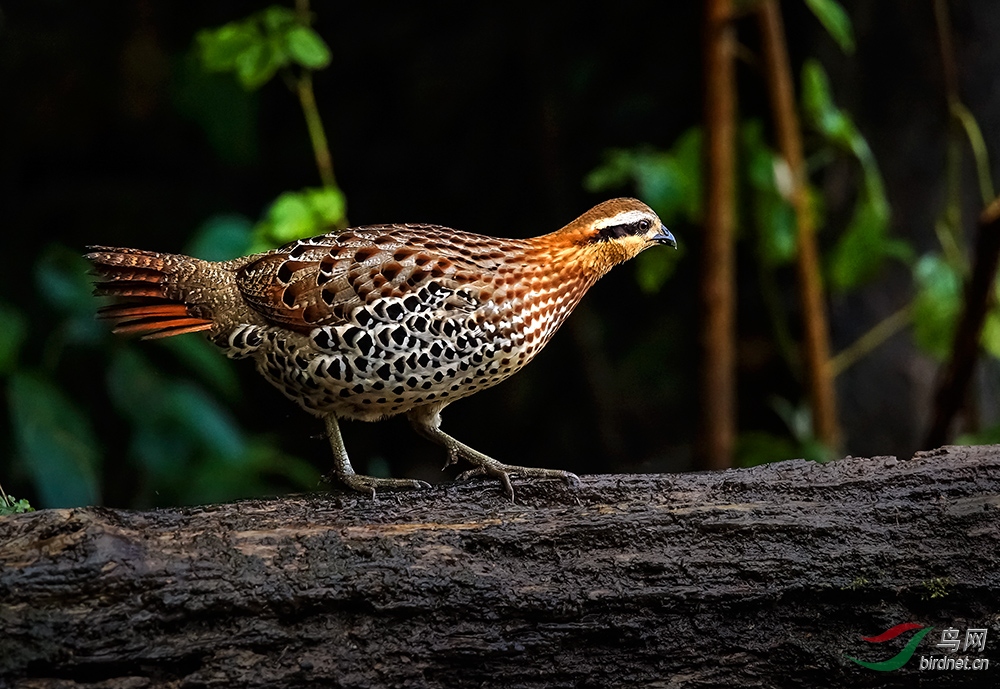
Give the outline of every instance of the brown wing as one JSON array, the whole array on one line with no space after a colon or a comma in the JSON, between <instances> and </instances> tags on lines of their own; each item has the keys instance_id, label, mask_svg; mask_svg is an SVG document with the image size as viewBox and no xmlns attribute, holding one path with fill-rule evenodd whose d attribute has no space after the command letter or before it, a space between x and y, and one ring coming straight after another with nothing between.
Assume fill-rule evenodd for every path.
<instances>
[{"instance_id":1,"label":"brown wing","mask_svg":"<svg viewBox=\"0 0 1000 689\"><path fill-rule=\"evenodd\" d=\"M347 323L353 310L384 297L405 296L432 281L450 289L483 280L489 281L511 249L522 244L517 240L501 240L433 225L385 225L360 227L299 241L263 256L237 271L237 284L248 304L268 320L297 331L307 332L318 326Z\"/></svg>"}]
</instances>

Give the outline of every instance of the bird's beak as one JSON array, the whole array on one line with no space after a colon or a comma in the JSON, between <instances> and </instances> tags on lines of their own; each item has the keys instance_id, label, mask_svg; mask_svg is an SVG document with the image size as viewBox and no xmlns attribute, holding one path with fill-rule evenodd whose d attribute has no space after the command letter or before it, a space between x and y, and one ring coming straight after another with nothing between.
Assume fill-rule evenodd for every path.
<instances>
[{"instance_id":1,"label":"bird's beak","mask_svg":"<svg viewBox=\"0 0 1000 689\"><path fill-rule=\"evenodd\" d=\"M671 232L666 228L661 225L660 229L656 234L651 237L651 240L659 244L665 244L676 249L677 247L677 241Z\"/></svg>"}]
</instances>

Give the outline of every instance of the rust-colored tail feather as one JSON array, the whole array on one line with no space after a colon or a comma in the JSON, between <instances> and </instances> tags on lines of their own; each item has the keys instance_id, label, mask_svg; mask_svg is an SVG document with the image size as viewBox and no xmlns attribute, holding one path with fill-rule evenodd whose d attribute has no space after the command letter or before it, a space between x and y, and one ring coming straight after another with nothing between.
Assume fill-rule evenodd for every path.
<instances>
[{"instance_id":1,"label":"rust-colored tail feather","mask_svg":"<svg viewBox=\"0 0 1000 689\"><path fill-rule=\"evenodd\" d=\"M98 318L115 321L113 332L121 334L138 334L144 339L155 339L211 329L212 321L191 313L188 303L168 295L166 281L174 266L166 254L139 250L102 247L88 247L93 250L84 257L93 263L95 273L104 280L95 284L94 295L114 297L120 301L99 309Z\"/></svg>"}]
</instances>

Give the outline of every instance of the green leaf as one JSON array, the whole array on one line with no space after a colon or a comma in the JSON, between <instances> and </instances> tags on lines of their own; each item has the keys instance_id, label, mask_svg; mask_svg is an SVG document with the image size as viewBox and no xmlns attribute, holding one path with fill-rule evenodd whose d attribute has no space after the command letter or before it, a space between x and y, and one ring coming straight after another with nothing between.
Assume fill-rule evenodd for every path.
<instances>
[{"instance_id":1,"label":"green leaf","mask_svg":"<svg viewBox=\"0 0 1000 689\"><path fill-rule=\"evenodd\" d=\"M323 188L308 188L298 192L286 192L280 195L269 209L264 220L258 225L254 232L254 241L251 247L252 251L261 251L302 238L323 234L340 225L344 221L346 210L346 200L340 189L321 187Z\"/></svg>"},{"instance_id":2,"label":"green leaf","mask_svg":"<svg viewBox=\"0 0 1000 689\"><path fill-rule=\"evenodd\" d=\"M16 449L25 469L32 476L42 507L71 507L100 504L100 498L97 475L99 453L88 420L76 404L64 395L53 383L38 375L17 373L9 378L8 397Z\"/></svg>"},{"instance_id":3,"label":"green leaf","mask_svg":"<svg viewBox=\"0 0 1000 689\"><path fill-rule=\"evenodd\" d=\"M308 196L304 193L292 192L285 192L279 196L269 210L267 219L270 224L269 235L280 243L284 243L315 234L315 230L317 225Z\"/></svg>"},{"instance_id":4,"label":"green leaf","mask_svg":"<svg viewBox=\"0 0 1000 689\"><path fill-rule=\"evenodd\" d=\"M588 174L584 181L584 186L588 191L599 192L634 184L638 196L650 205L668 226L682 219L697 222L701 219L702 192L701 187L701 149L702 133L700 128L693 127L682 134L668 152L659 152L646 149L616 149L606 152L603 164Z\"/></svg>"},{"instance_id":5,"label":"green leaf","mask_svg":"<svg viewBox=\"0 0 1000 689\"><path fill-rule=\"evenodd\" d=\"M749 201L752 208L752 220L758 236L761 256L767 265L776 266L789 263L794 259L797 249L797 227L794 211L786 197L786 192L778 181L778 170L788 170L784 160L767 145L764 139L762 121L750 120L741 127L740 136L743 150L742 155L748 180L753 193Z\"/></svg>"},{"instance_id":6,"label":"green leaf","mask_svg":"<svg viewBox=\"0 0 1000 689\"><path fill-rule=\"evenodd\" d=\"M337 225L344 220L346 212L346 198L340 189L325 187L304 190L310 206L322 225L321 229L325 231L332 225Z\"/></svg>"},{"instance_id":7,"label":"green leaf","mask_svg":"<svg viewBox=\"0 0 1000 689\"><path fill-rule=\"evenodd\" d=\"M202 64L207 71L220 72L234 70L240 56L252 47L261 43L264 38L254 21L239 21L229 23L216 29L204 29L198 32L196 39Z\"/></svg>"},{"instance_id":8,"label":"green leaf","mask_svg":"<svg viewBox=\"0 0 1000 689\"><path fill-rule=\"evenodd\" d=\"M900 240L888 240L887 235L889 220L889 208L883 197L873 195L869 192L863 191L848 226L833 248L828 269L831 287L835 290L842 292L860 285L878 274L884 258L888 255L903 256L908 245Z\"/></svg>"},{"instance_id":9,"label":"green leaf","mask_svg":"<svg viewBox=\"0 0 1000 689\"><path fill-rule=\"evenodd\" d=\"M939 360L943 360L950 350L954 334L955 325L961 309L962 291L962 281L960 276L939 254L927 254L917 261L914 270L918 291L914 301L913 331L915 340L920 347Z\"/></svg>"},{"instance_id":10,"label":"green leaf","mask_svg":"<svg viewBox=\"0 0 1000 689\"><path fill-rule=\"evenodd\" d=\"M851 21L843 7L835 0L805 0L806 4L819 20L830 35L845 53L852 54L855 48L855 43Z\"/></svg>"},{"instance_id":11,"label":"green leaf","mask_svg":"<svg viewBox=\"0 0 1000 689\"><path fill-rule=\"evenodd\" d=\"M252 45L238 55L235 62L236 72L239 79L244 88L248 90L255 90L272 78L279 68L283 66L282 56L275 50L275 46L269 41L263 41Z\"/></svg>"},{"instance_id":12,"label":"green leaf","mask_svg":"<svg viewBox=\"0 0 1000 689\"><path fill-rule=\"evenodd\" d=\"M285 34L286 49L292 59L304 67L315 70L327 67L331 60L331 54L329 48L319 35L311 28L297 24Z\"/></svg>"},{"instance_id":13,"label":"green leaf","mask_svg":"<svg viewBox=\"0 0 1000 689\"><path fill-rule=\"evenodd\" d=\"M16 499L13 495L0 496L0 516L7 516L17 514L21 514L35 511L27 499Z\"/></svg>"},{"instance_id":14,"label":"green leaf","mask_svg":"<svg viewBox=\"0 0 1000 689\"><path fill-rule=\"evenodd\" d=\"M280 5L271 5L257 15L269 35L281 34L297 24L298 18L295 11L287 7Z\"/></svg>"},{"instance_id":15,"label":"green leaf","mask_svg":"<svg viewBox=\"0 0 1000 689\"><path fill-rule=\"evenodd\" d=\"M277 71L293 61L309 69L316 69L327 66L330 61L330 50L319 35L309 27L300 23L295 11L280 5L274 5L243 20L229 23L216 29L208 29L198 32L196 40L201 61L205 70L211 72L234 72L246 90L255 90L271 79Z\"/></svg>"},{"instance_id":16,"label":"green leaf","mask_svg":"<svg viewBox=\"0 0 1000 689\"><path fill-rule=\"evenodd\" d=\"M847 113L835 105L827 74L816 60L807 60L803 67L802 80L803 109L806 123L822 135L827 145L851 156L860 164L863 176L861 189L850 221L831 252L827 267L829 280L832 290L841 292L854 288L877 275L885 258L895 258L908 262L913 260L913 251L904 240L889 238L890 209L880 171L870 147Z\"/></svg>"}]
</instances>

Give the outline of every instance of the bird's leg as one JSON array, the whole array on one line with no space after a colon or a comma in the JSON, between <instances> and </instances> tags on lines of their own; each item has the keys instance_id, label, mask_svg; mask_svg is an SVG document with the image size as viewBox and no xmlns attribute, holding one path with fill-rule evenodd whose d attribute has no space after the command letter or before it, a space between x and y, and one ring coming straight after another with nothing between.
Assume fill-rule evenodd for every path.
<instances>
[{"instance_id":1,"label":"bird's leg","mask_svg":"<svg viewBox=\"0 0 1000 689\"><path fill-rule=\"evenodd\" d=\"M498 478L501 482L504 491L513 502L514 494L509 475L515 475L536 478L560 478L572 485L579 484L579 478L571 472L504 464L464 444L441 430L440 407L427 406L414 409L407 414L413 428L421 435L446 448L449 458L444 467L456 462L461 457L476 466L472 469L458 475L460 480L476 476L488 475Z\"/></svg>"},{"instance_id":2,"label":"bird's leg","mask_svg":"<svg viewBox=\"0 0 1000 689\"><path fill-rule=\"evenodd\" d=\"M325 416L326 429L335 461L333 473L340 482L353 490L369 494L374 497L377 489L384 490L402 490L431 487L427 482L411 479L380 478L356 474L349 460L339 427L338 419L332 413Z\"/></svg>"}]
</instances>

